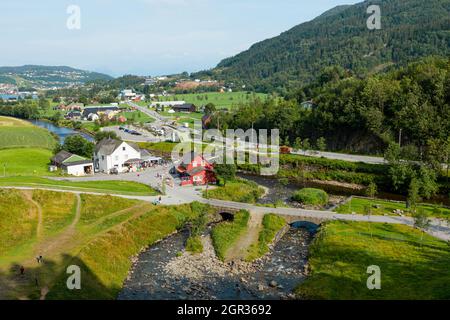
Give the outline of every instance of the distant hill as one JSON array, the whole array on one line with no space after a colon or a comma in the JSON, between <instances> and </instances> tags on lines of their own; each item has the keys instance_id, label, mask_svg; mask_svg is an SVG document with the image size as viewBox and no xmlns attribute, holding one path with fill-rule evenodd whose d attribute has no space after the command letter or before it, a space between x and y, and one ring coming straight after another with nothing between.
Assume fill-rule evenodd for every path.
<instances>
[{"instance_id":1,"label":"distant hill","mask_svg":"<svg viewBox=\"0 0 450 320\"><path fill-rule=\"evenodd\" d=\"M255 44L250 49L235 56L224 60L213 70L197 73L193 77L209 76L239 85L246 85L248 89L254 89L265 92L277 91L282 93L288 90L310 82L324 67L338 65L351 70L358 76L381 71L392 65L404 65L413 60L430 55L448 55L450 51L450 0L378 0L376 1L367 1L354 5L340 6L328 11L311 21L301 24L278 36ZM381 6L382 16L382 30L371 31L367 27L366 22L369 16L366 11L369 4L377 4Z\"/></svg>"},{"instance_id":2,"label":"distant hill","mask_svg":"<svg viewBox=\"0 0 450 320\"><path fill-rule=\"evenodd\" d=\"M5 83L16 84L20 86L28 86L45 88L54 87L66 87L64 86L83 84L90 81L101 80L109 80L113 79L111 76L99 73L81 70L65 66L50 66L26 65L25 66L11 67L0 67L0 83Z\"/></svg>"}]
</instances>

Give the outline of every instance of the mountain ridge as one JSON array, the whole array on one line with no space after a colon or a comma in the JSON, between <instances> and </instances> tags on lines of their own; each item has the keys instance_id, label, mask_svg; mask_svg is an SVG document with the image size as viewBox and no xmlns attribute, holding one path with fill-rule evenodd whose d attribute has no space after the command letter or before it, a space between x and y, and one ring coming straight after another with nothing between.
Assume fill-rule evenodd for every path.
<instances>
[{"instance_id":1,"label":"mountain ridge","mask_svg":"<svg viewBox=\"0 0 450 320\"><path fill-rule=\"evenodd\" d=\"M379 0L377 1L366 1L352 5L337 6L327 11L310 21L299 24L275 37L256 43L247 50L221 61L214 69L197 73L196 77L209 76L238 85L246 85L248 89L266 92L276 91L285 93L291 89L310 83L324 67L337 65L363 76L371 72L379 71L390 65L403 65L429 55L450 55L450 0L431 0L424 2L420 0ZM366 23L370 15L366 13L368 5L381 5L382 30L369 30Z\"/></svg>"}]
</instances>

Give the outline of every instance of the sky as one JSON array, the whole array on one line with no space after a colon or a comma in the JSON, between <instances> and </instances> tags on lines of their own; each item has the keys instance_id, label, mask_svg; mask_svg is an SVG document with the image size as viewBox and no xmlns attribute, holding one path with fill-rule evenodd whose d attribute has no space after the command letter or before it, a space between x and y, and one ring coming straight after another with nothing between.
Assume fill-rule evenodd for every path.
<instances>
[{"instance_id":1,"label":"sky","mask_svg":"<svg viewBox=\"0 0 450 320\"><path fill-rule=\"evenodd\" d=\"M150 76L199 71L214 67L223 59L234 55L249 48L252 44L275 36L303 22L311 20L325 11L341 4L354 4L362 0L158 0L1 0L0 5L0 36L2 44L0 48L0 66L15 66L27 64L50 65L65 65L86 70L101 72L116 76L131 74ZM78 6L80 14L78 20L75 11L68 12L68 8L73 5ZM73 27L79 21L79 29L68 29L67 20Z\"/></svg>"}]
</instances>

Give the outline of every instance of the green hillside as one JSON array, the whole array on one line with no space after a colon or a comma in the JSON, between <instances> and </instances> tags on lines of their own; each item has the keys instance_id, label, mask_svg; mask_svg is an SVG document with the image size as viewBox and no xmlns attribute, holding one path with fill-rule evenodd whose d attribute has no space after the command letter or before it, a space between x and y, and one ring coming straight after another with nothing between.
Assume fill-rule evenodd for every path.
<instances>
[{"instance_id":1,"label":"green hillside","mask_svg":"<svg viewBox=\"0 0 450 320\"><path fill-rule=\"evenodd\" d=\"M4 117L0 117L0 149L27 147L35 147L47 149L53 149L56 143L55 139L47 130L31 125L30 123L12 118Z\"/></svg>"},{"instance_id":2,"label":"green hillside","mask_svg":"<svg viewBox=\"0 0 450 320\"><path fill-rule=\"evenodd\" d=\"M255 44L250 49L235 56L224 60L214 70L203 73L239 85L246 85L248 90L254 89L267 92L278 91L282 93L289 89L312 81L319 71L328 66L337 65L351 70L357 75L380 71L393 64L404 64L425 56L438 54L443 55L450 53L450 0L379 0L365 2L351 6L340 6L329 11L311 21L299 25L277 37ZM366 23L369 16L366 11L369 4L377 4L381 6L382 16L382 29L373 31L368 29Z\"/></svg>"}]
</instances>

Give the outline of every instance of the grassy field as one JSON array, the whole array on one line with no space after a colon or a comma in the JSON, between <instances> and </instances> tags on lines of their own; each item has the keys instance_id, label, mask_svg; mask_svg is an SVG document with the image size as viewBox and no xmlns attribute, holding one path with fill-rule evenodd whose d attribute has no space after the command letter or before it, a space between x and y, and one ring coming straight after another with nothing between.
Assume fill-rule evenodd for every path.
<instances>
[{"instance_id":1,"label":"grassy field","mask_svg":"<svg viewBox=\"0 0 450 320\"><path fill-rule=\"evenodd\" d=\"M376 199L370 199L364 198L354 197L350 202L337 208L336 212L346 214L350 214L354 212L358 214L366 214L366 208L370 206L371 214L376 215L394 215L393 210L403 210L405 213L405 215L410 215L409 209L406 208L406 203L402 202L397 202L387 201ZM417 206L417 209L422 209L430 216L442 218L450 217L450 209L442 207L437 205L425 204L421 204Z\"/></svg>"},{"instance_id":2,"label":"grassy field","mask_svg":"<svg viewBox=\"0 0 450 320\"><path fill-rule=\"evenodd\" d=\"M144 113L140 111L126 111L119 114L127 118L127 120L140 123L150 123L155 121L155 119Z\"/></svg>"},{"instance_id":3,"label":"grassy field","mask_svg":"<svg viewBox=\"0 0 450 320\"><path fill-rule=\"evenodd\" d=\"M50 159L53 155L51 151L47 149L31 148L20 148L16 149L0 149L0 178L6 173L6 176L19 175L27 176L40 175L53 175L56 173L50 173L48 170L48 166Z\"/></svg>"},{"instance_id":4,"label":"grassy field","mask_svg":"<svg viewBox=\"0 0 450 320\"><path fill-rule=\"evenodd\" d=\"M211 93L187 94L177 94L173 96L171 100L180 101L182 100L199 106L205 105L209 103L215 104L217 108L226 108L230 109L237 104L245 102L249 102L255 98L266 99L268 95L258 93L236 92L227 92L223 93L215 92L209 92Z\"/></svg>"},{"instance_id":5,"label":"grassy field","mask_svg":"<svg viewBox=\"0 0 450 320\"><path fill-rule=\"evenodd\" d=\"M206 197L221 200L240 202L247 203L256 203L258 200L264 193L264 189L260 187L255 183L250 181L244 180L236 180L227 182L225 186L222 186L204 192L202 196Z\"/></svg>"},{"instance_id":6,"label":"grassy field","mask_svg":"<svg viewBox=\"0 0 450 320\"><path fill-rule=\"evenodd\" d=\"M224 261L226 257L227 252L239 238L246 230L250 215L248 211L242 210L235 215L233 221L229 222L225 222L220 224L213 228L211 235L212 241L218 258Z\"/></svg>"},{"instance_id":7,"label":"grassy field","mask_svg":"<svg viewBox=\"0 0 450 320\"><path fill-rule=\"evenodd\" d=\"M47 130L34 126L28 122L13 118L5 117L0 117L0 149L15 148L36 148L53 149L56 144L56 140Z\"/></svg>"},{"instance_id":8,"label":"grassy field","mask_svg":"<svg viewBox=\"0 0 450 320\"><path fill-rule=\"evenodd\" d=\"M195 218L203 211L210 210L205 206L197 203L174 207L154 206L148 203L134 202L124 199L99 196L90 196L75 200L71 194L61 193L51 207L42 206L44 200L54 197L55 193L44 191L36 191L0 190L0 257L0 299L115 299L131 266L131 258L143 248L161 239L179 229L188 221ZM82 290L68 290L66 284L68 276L65 269L70 265L80 266L82 277ZM38 232L48 221L56 226L53 233ZM34 257L40 254L44 256L44 263L38 265ZM74 215L68 203L80 208ZM22 277L19 273L19 266L25 266L25 273ZM97 208L94 217L90 213L92 208Z\"/></svg>"},{"instance_id":9,"label":"grassy field","mask_svg":"<svg viewBox=\"0 0 450 320\"><path fill-rule=\"evenodd\" d=\"M447 243L426 234L421 242L421 232L403 225L371 224L372 236L369 231L367 223L345 222L329 222L322 228L310 249L310 258L311 276L295 290L299 297L309 299L418 299L450 299L450 268L450 249ZM380 267L381 273L381 290L368 290L367 285L368 276L367 268L374 265Z\"/></svg>"},{"instance_id":10,"label":"grassy field","mask_svg":"<svg viewBox=\"0 0 450 320\"><path fill-rule=\"evenodd\" d=\"M60 190L66 190L114 194L145 196L153 196L158 194L158 192L146 185L134 182L124 181L81 181L77 182L67 181L58 181L39 177L21 176L0 178L0 187L4 186L27 187L35 187L52 188Z\"/></svg>"},{"instance_id":11,"label":"grassy field","mask_svg":"<svg viewBox=\"0 0 450 320\"><path fill-rule=\"evenodd\" d=\"M272 214L266 214L263 218L262 224L263 228L260 232L257 243L250 246L246 259L248 261L253 261L263 256L269 252L269 245L274 241L275 237L280 230L286 225L285 219L279 216Z\"/></svg>"},{"instance_id":12,"label":"grassy field","mask_svg":"<svg viewBox=\"0 0 450 320\"><path fill-rule=\"evenodd\" d=\"M324 191L320 189L310 188L304 188L300 190L296 192L295 192L292 198L296 201L302 203L306 205L314 205L323 206L327 204L329 199L328 194Z\"/></svg>"}]
</instances>

